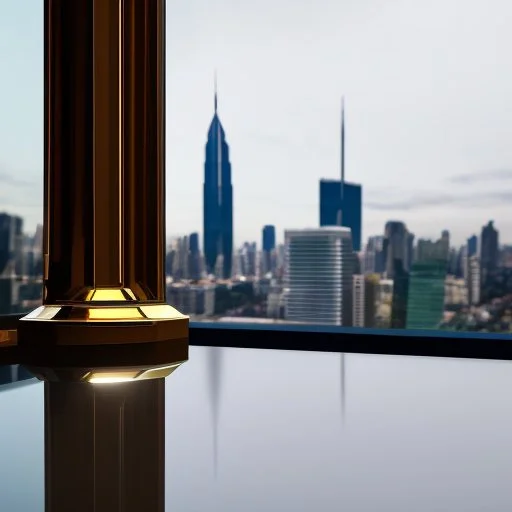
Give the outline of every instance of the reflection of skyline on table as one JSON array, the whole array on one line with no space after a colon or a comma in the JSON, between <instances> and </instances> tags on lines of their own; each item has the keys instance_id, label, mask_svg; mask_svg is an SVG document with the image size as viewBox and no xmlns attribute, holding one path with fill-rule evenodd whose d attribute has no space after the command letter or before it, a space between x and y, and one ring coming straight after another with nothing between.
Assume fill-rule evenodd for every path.
<instances>
[{"instance_id":1,"label":"reflection of skyline on table","mask_svg":"<svg viewBox=\"0 0 512 512\"><path fill-rule=\"evenodd\" d=\"M0 392L8 390L20 386L28 384L34 384L36 381L35 377L23 366L18 364L1 366L0 367Z\"/></svg>"},{"instance_id":2,"label":"reflection of skyline on table","mask_svg":"<svg viewBox=\"0 0 512 512\"><path fill-rule=\"evenodd\" d=\"M340 353L340 396L341 400L340 405L342 426L346 425L345 424L346 400L346 390L345 361L345 353Z\"/></svg>"},{"instance_id":3,"label":"reflection of skyline on table","mask_svg":"<svg viewBox=\"0 0 512 512\"><path fill-rule=\"evenodd\" d=\"M511 362L350 354L294 352L221 348L222 358L210 358L215 348L191 347L190 360L166 381L166 510L209 510L222 512L276 510L336 512L341 509L362 511L429 512L433 510L508 511L512 493L508 480L512 465L508 449L512 417L506 396L511 384ZM8 511L43 510L44 473L43 456L43 383L0 394L0 450L5 461L0 468L0 509ZM212 405L222 403L222 420L219 424L222 469L215 478L212 472ZM350 426L340 434L340 382L350 374ZM212 382L217 382L218 395L209 391Z\"/></svg>"},{"instance_id":4,"label":"reflection of skyline on table","mask_svg":"<svg viewBox=\"0 0 512 512\"><path fill-rule=\"evenodd\" d=\"M191 435L186 425L197 422L212 405L212 394L206 385L195 391L188 385L201 380L201 367L212 368L210 350L193 347L188 374L180 372L178 388L192 390L194 406L185 405L186 399L178 394L173 402L175 441L184 443L174 450L169 460L175 477L170 483L169 493L181 494L177 505L184 509L235 511L284 510L335 512L341 508L369 512L384 510L428 512L432 510L505 511L512 496L506 476L512 468L505 446L512 420L509 409L502 406L510 376L510 363L504 362L349 354L284 352L267 350L223 349L221 380L222 421L219 425L221 469L216 477L210 476L212 421ZM347 422L347 370L351 382L350 426ZM345 426L340 433L340 411L344 414ZM187 471L183 474L184 454L188 454ZM493 429L495 436L487 437L488 429ZM482 378L474 380L476 370Z\"/></svg>"},{"instance_id":5,"label":"reflection of skyline on table","mask_svg":"<svg viewBox=\"0 0 512 512\"><path fill-rule=\"evenodd\" d=\"M220 408L220 398L222 390L221 386L222 382L221 378L223 369L222 364L222 360L223 348L211 347L207 347L207 360L208 386L211 414L213 449L213 458L214 474L217 478L218 466L218 433Z\"/></svg>"}]
</instances>

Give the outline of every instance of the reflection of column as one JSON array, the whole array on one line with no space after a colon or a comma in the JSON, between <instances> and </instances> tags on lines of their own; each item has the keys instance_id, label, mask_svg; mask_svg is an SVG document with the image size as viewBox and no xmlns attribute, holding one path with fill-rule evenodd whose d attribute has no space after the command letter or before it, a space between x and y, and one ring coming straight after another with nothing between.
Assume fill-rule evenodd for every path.
<instances>
[{"instance_id":1,"label":"reflection of column","mask_svg":"<svg viewBox=\"0 0 512 512\"><path fill-rule=\"evenodd\" d=\"M125 511L164 512L164 392L164 378L111 385L96 385L80 383L45 383L45 449L46 471L46 511L51 512L100 512Z\"/></svg>"}]
</instances>

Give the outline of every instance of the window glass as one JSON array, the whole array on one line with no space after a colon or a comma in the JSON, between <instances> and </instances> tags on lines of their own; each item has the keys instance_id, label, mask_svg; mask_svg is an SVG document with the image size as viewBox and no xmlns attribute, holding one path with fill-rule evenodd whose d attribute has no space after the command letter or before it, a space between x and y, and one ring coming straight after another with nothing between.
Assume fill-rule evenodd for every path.
<instances>
[{"instance_id":1,"label":"window glass","mask_svg":"<svg viewBox=\"0 0 512 512\"><path fill-rule=\"evenodd\" d=\"M43 179L43 2L39 0L3 0L0 7L0 60L3 72L0 87L1 116L0 121L0 314L19 313L29 311L40 304L42 284L42 225Z\"/></svg>"},{"instance_id":2,"label":"window glass","mask_svg":"<svg viewBox=\"0 0 512 512\"><path fill-rule=\"evenodd\" d=\"M167 132L168 216L167 289L169 302L198 320L316 323L358 327L490 331L510 331L512 307L512 221L510 215L512 172L511 120L512 114L512 75L507 64L512 37L506 21L512 16L512 5L504 0L363 1L291 0L250 2L230 0L167 0Z\"/></svg>"}]
</instances>

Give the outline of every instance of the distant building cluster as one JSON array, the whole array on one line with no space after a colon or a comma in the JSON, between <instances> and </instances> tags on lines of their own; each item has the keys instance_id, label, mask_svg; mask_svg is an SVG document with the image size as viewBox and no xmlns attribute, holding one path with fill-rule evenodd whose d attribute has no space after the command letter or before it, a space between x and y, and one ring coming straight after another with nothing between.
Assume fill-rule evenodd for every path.
<instances>
[{"instance_id":1,"label":"distant building cluster","mask_svg":"<svg viewBox=\"0 0 512 512\"><path fill-rule=\"evenodd\" d=\"M471 235L460 248L451 243L449 231L443 230L437 240L417 239L402 220L388 220L380 233L362 240L362 185L345 181L345 119L343 106L341 116L341 179L322 179L319 183L319 216L316 227L284 230L284 243L278 243L275 225L267 224L262 227L260 243L248 240L236 249L233 243L233 191L229 150L225 132L218 114L217 95L215 91L214 114L208 130L205 151L203 194L203 225L202 242L197 231L170 241L166 253L167 298L170 304L197 320L228 319L249 319L260 322L293 322L356 327L512 331L512 246L499 245L499 234L491 220L476 234ZM0 213L0 314L31 310L40 302L42 286L42 227L31 237L23 234L22 218Z\"/></svg>"},{"instance_id":2,"label":"distant building cluster","mask_svg":"<svg viewBox=\"0 0 512 512\"><path fill-rule=\"evenodd\" d=\"M43 271L42 256L42 226L38 226L34 237L23 234L23 220L19 217L0 212L0 314L10 314L27 312L40 305L42 293L42 275Z\"/></svg>"},{"instance_id":3,"label":"distant building cluster","mask_svg":"<svg viewBox=\"0 0 512 512\"><path fill-rule=\"evenodd\" d=\"M215 94L215 112L208 132L204 172L204 215L203 232L204 254L199 255L198 248L189 244L193 235L174 240L168 257L174 264L168 269L170 302L199 318L255 318L280 321L363 327L420 329L445 328L470 328L475 325L490 327L487 320L497 318L491 312L498 302L506 303L512 292L505 275L512 266L512 247L499 248L497 231L491 222L482 228L480 235L471 235L463 247L453 247L448 230L442 231L438 240L417 239L401 220L387 221L382 234L371 236L362 244L362 185L345 181L345 119L343 106L341 118L341 178L319 180L319 219L317 228L284 229L284 244L278 244L274 225L263 226L260 246L253 240L233 249L233 192L228 144L217 110L217 98ZM207 309L200 290L210 294ZM189 261L198 261L192 274Z\"/></svg>"}]
</instances>

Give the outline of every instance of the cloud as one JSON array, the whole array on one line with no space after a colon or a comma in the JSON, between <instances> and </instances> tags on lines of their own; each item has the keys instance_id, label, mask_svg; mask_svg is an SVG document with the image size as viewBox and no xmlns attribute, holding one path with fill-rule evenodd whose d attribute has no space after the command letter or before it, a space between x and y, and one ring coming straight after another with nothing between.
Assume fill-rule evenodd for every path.
<instances>
[{"instance_id":1,"label":"cloud","mask_svg":"<svg viewBox=\"0 0 512 512\"><path fill-rule=\"evenodd\" d=\"M509 205L512 201L512 190L506 191L485 192L466 195L433 194L418 196L412 195L399 200L377 201L366 202L364 207L368 209L381 211L394 210L408 211L419 210L439 206L451 207L456 206L463 208L478 208L501 205Z\"/></svg>"},{"instance_id":2,"label":"cloud","mask_svg":"<svg viewBox=\"0 0 512 512\"><path fill-rule=\"evenodd\" d=\"M1 172L0 170L0 184L10 185L23 187L32 185L31 184L31 183L25 180L19 179L14 176L13 175L6 172Z\"/></svg>"},{"instance_id":3,"label":"cloud","mask_svg":"<svg viewBox=\"0 0 512 512\"><path fill-rule=\"evenodd\" d=\"M497 169L482 171L475 173L468 173L455 176L448 178L451 183L464 184L469 184L482 182L491 180L492 181L505 181L512 180L512 168L504 168L500 169Z\"/></svg>"}]
</instances>

